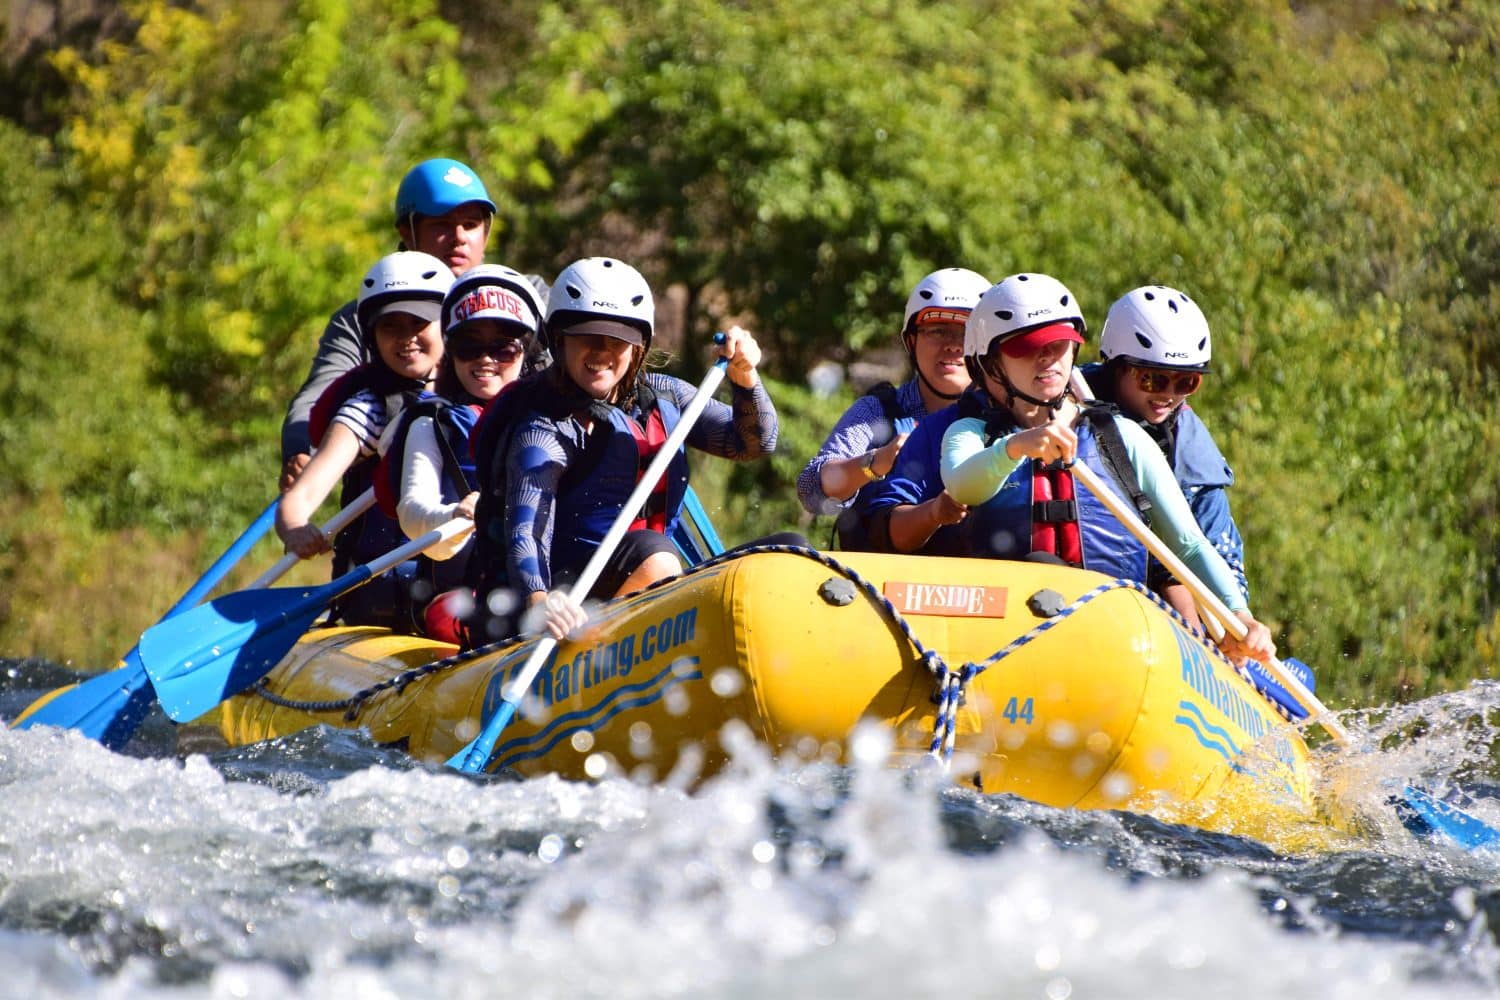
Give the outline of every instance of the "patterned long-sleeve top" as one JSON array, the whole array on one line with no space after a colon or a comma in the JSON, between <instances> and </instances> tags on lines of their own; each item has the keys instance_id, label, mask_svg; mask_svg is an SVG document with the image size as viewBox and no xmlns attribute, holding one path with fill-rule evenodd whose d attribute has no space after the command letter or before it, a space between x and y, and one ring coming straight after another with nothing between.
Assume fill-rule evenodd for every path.
<instances>
[{"instance_id":1,"label":"patterned long-sleeve top","mask_svg":"<svg viewBox=\"0 0 1500 1000\"><path fill-rule=\"evenodd\" d=\"M583 423L575 417L555 419L535 414L516 430L507 452L506 553L509 581L522 594L551 590L554 574L551 559L553 526L559 484L566 469L583 455L587 437ZM686 444L706 453L735 460L749 460L768 455L775 450L778 433L777 413L763 384L758 381L752 390L733 385L730 405L712 399L686 437ZM696 387L681 379L654 372L644 377L656 394L673 400L681 410L696 396Z\"/></svg>"}]
</instances>

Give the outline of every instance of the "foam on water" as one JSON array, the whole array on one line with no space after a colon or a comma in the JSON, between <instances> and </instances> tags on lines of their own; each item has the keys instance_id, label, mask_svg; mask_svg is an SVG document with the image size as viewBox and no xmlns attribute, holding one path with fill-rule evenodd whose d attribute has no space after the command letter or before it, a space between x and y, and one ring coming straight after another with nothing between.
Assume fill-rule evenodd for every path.
<instances>
[{"instance_id":1,"label":"foam on water","mask_svg":"<svg viewBox=\"0 0 1500 1000\"><path fill-rule=\"evenodd\" d=\"M0 961L8 971L0 996L54 997L713 996L914 996L1155 997L1160 996L1453 997L1494 995L1500 963L1489 927L1500 861L1420 844L1396 830L1358 851L1289 858L1258 844L1119 815L1062 812L949 788L938 777L884 769L880 733L863 734L854 768L780 767L742 730L726 735L736 754L733 771L696 792L634 783L478 780L419 767L354 735L320 730L263 747L178 759L115 755L73 734L0 730Z\"/></svg>"}]
</instances>

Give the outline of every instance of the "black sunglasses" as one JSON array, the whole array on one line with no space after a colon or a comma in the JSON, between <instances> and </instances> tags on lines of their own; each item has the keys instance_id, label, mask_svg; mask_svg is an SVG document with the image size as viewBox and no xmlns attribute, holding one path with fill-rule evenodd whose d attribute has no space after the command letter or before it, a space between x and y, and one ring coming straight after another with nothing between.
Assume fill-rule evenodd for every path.
<instances>
[{"instance_id":1,"label":"black sunglasses","mask_svg":"<svg viewBox=\"0 0 1500 1000\"><path fill-rule=\"evenodd\" d=\"M524 348L520 341L513 338L480 340L473 340L466 338L454 338L449 345L449 349L457 361L472 361L487 355L497 361L508 364L523 354Z\"/></svg>"}]
</instances>

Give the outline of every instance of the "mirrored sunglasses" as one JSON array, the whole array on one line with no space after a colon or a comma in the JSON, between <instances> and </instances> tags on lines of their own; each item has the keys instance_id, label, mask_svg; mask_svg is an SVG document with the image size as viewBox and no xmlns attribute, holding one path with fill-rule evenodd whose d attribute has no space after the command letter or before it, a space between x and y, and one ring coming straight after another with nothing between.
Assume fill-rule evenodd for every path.
<instances>
[{"instance_id":1,"label":"mirrored sunglasses","mask_svg":"<svg viewBox=\"0 0 1500 1000\"><path fill-rule=\"evenodd\" d=\"M1203 376L1201 372L1188 372L1146 368L1131 365L1131 369L1135 376L1137 386L1143 393L1156 394L1167 393L1173 395L1188 396L1197 391L1201 384Z\"/></svg>"},{"instance_id":2,"label":"mirrored sunglasses","mask_svg":"<svg viewBox=\"0 0 1500 1000\"><path fill-rule=\"evenodd\" d=\"M457 361L470 362L486 355L504 364L511 363L523 354L524 348L520 341L515 339L501 339L473 340L466 338L455 338L449 345L449 350Z\"/></svg>"}]
</instances>

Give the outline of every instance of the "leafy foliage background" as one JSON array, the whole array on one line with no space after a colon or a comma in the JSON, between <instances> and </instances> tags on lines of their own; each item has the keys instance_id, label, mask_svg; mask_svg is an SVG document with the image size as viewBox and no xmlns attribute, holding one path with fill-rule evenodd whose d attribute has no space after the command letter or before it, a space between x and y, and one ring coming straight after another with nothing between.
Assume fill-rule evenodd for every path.
<instances>
[{"instance_id":1,"label":"leafy foliage background","mask_svg":"<svg viewBox=\"0 0 1500 1000\"><path fill-rule=\"evenodd\" d=\"M425 156L454 155L478 167L500 207L489 258L550 275L581 254L607 252L637 262L659 290L664 337L684 374L696 378L707 333L732 318L751 322L764 339L783 424L782 452L757 467L698 466L700 488L732 541L793 525L826 539L794 502L792 481L852 393L819 399L804 381L813 362L889 358L907 289L931 268L960 263L992 276L1046 270L1075 289L1096 331L1112 298L1141 282L1176 284L1200 300L1215 331L1215 376L1195 401L1237 469L1234 503L1247 537L1257 612L1277 629L1283 648L1313 664L1333 701L1385 701L1492 675L1500 633L1495 386L1500 353L1500 83L1495 72L1500 3L1163 0L809 3L684 0L475 5L417 0L272 0L259 4L144 0L11 44L0 114L0 290L9 360L0 373L0 649L107 666L272 495L277 427L328 314L351 295L367 264L394 245L389 202L403 170Z\"/></svg>"}]
</instances>

